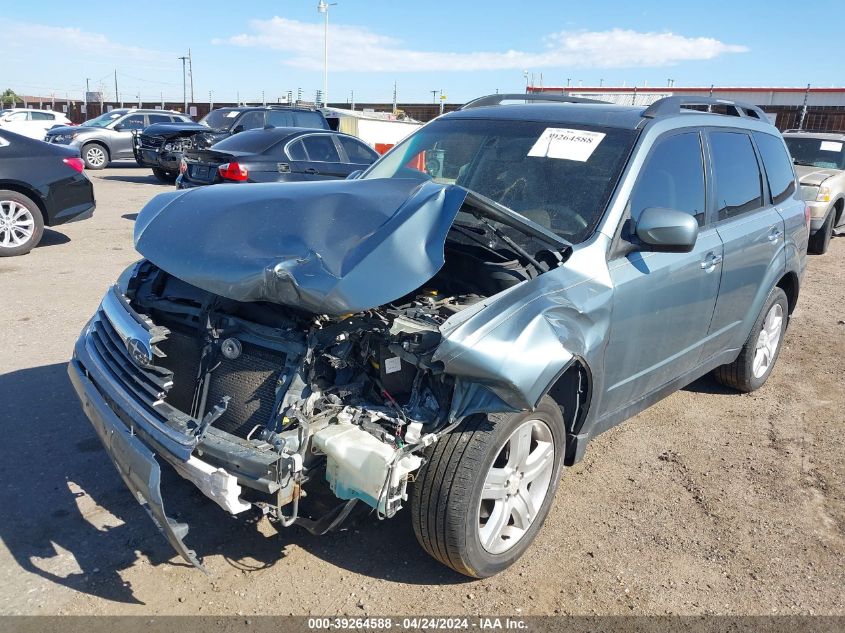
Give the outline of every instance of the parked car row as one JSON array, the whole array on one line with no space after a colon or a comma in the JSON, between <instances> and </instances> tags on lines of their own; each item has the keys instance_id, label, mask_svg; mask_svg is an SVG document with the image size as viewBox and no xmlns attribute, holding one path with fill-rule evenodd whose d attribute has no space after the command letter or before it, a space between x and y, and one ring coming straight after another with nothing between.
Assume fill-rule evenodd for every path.
<instances>
[{"instance_id":1,"label":"parked car row","mask_svg":"<svg viewBox=\"0 0 845 633\"><path fill-rule=\"evenodd\" d=\"M469 577L488 577L512 565L534 541L550 509L564 469L582 459L592 439L708 372L731 389L748 392L762 387L775 366L802 284L811 218L783 138L758 107L716 99L667 97L645 108L546 95L490 95L421 127L367 169L347 180L246 186L219 184L160 194L141 210L135 223L134 244L142 259L122 273L80 335L67 370L84 410L133 496L142 502L166 539L190 564L203 565L186 541L190 526L167 516L160 488L160 466L168 464L231 515L257 508L277 524L324 535L361 507L385 519L407 507L420 546L438 561ZM180 185L243 179L269 172L292 173L295 163L332 163L361 149L340 133L286 128L248 130L186 156ZM685 105L727 105L727 113L691 111ZM322 487L333 504L316 503Z\"/></svg>"}]
</instances>

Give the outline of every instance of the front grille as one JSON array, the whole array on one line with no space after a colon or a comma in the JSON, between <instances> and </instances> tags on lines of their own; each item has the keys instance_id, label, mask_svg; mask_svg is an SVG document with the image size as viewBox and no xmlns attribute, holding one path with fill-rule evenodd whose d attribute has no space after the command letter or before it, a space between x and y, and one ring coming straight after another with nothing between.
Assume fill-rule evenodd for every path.
<instances>
[{"instance_id":1,"label":"front grille","mask_svg":"<svg viewBox=\"0 0 845 633\"><path fill-rule=\"evenodd\" d=\"M158 414L155 408L157 404L164 400L173 384L173 372L166 368L160 367L141 368L131 358L125 344L101 309L91 327L89 341L100 359L116 380L120 382L134 397L140 403L152 412Z\"/></svg>"},{"instance_id":2,"label":"front grille","mask_svg":"<svg viewBox=\"0 0 845 633\"><path fill-rule=\"evenodd\" d=\"M188 333L169 326L166 338L155 345L166 356L154 358L155 366L141 367L132 360L125 344L101 308L92 324L88 340L89 348L136 402L161 419L166 419L166 411L157 410L171 407L188 416L192 416L193 403L202 384L199 374L203 340L194 332ZM286 357L284 353L242 341L242 353L237 359L230 359L220 356L209 378L205 410L192 417L200 419L226 396L230 397L226 412L214 423L215 427L242 438L246 437L255 426L269 423L274 413L277 382L285 367Z\"/></svg>"},{"instance_id":3,"label":"front grille","mask_svg":"<svg viewBox=\"0 0 845 633\"><path fill-rule=\"evenodd\" d=\"M157 148L161 146L164 140L163 137L141 134L139 138L139 144L143 147Z\"/></svg>"}]
</instances>

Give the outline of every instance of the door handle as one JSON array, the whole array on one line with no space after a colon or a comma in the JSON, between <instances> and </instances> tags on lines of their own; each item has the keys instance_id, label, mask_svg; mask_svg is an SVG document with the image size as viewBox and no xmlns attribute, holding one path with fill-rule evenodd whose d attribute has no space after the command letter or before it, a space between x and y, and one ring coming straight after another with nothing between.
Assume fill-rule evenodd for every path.
<instances>
[{"instance_id":1,"label":"door handle","mask_svg":"<svg viewBox=\"0 0 845 633\"><path fill-rule=\"evenodd\" d=\"M768 241L774 242L778 240L781 235L781 231L776 227L772 227L767 237Z\"/></svg>"},{"instance_id":2,"label":"door handle","mask_svg":"<svg viewBox=\"0 0 845 633\"><path fill-rule=\"evenodd\" d=\"M702 261L700 265L702 269L706 270L710 270L722 262L723 258L721 254L717 255L712 253L709 253L706 258Z\"/></svg>"},{"instance_id":3,"label":"door handle","mask_svg":"<svg viewBox=\"0 0 845 633\"><path fill-rule=\"evenodd\" d=\"M314 168L306 168L304 171L304 173L310 175L314 175L318 173L318 170Z\"/></svg>"}]
</instances>

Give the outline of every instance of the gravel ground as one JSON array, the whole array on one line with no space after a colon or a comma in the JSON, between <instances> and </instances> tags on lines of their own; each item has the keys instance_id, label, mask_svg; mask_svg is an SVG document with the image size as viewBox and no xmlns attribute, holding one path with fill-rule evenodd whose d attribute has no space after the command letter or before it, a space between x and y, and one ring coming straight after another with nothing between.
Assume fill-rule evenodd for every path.
<instances>
[{"instance_id":1,"label":"gravel ground","mask_svg":"<svg viewBox=\"0 0 845 633\"><path fill-rule=\"evenodd\" d=\"M318 538L294 527L279 534L265 519L231 518L174 475L165 472L165 504L193 527L186 541L205 558L211 574L207 577L176 557L125 488L80 409L66 375L66 363L78 333L120 271L136 258L130 241L135 214L150 197L170 187L158 184L147 170L128 166L91 173L99 205L93 219L47 231L43 243L28 256L0 260L0 399L3 440L0 467L0 614L560 614L845 614L845 452L843 448L845 341L845 239L834 239L828 255L811 257L801 296L777 366L767 385L755 394L737 395L704 378L592 442L584 461L566 472L552 511L537 541L518 564L498 577L469 582L429 558L417 547L406 510L390 521L359 520L344 531Z\"/></svg>"}]
</instances>

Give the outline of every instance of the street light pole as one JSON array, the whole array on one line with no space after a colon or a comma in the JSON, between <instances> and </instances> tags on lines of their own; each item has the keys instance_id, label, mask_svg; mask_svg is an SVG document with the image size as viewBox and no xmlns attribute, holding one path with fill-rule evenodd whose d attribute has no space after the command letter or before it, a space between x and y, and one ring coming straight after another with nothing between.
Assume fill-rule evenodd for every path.
<instances>
[{"instance_id":1,"label":"street light pole","mask_svg":"<svg viewBox=\"0 0 845 633\"><path fill-rule=\"evenodd\" d=\"M324 0L319 0L317 7L318 12L324 15L324 77L322 97L322 105L326 106L328 103L328 33L329 11L329 6L336 6L337 3L328 3Z\"/></svg>"},{"instance_id":2,"label":"street light pole","mask_svg":"<svg viewBox=\"0 0 845 633\"><path fill-rule=\"evenodd\" d=\"M188 108L187 91L186 65L187 56L182 56L177 59L182 60L183 70L183 106L184 108L183 113L187 113Z\"/></svg>"}]
</instances>

